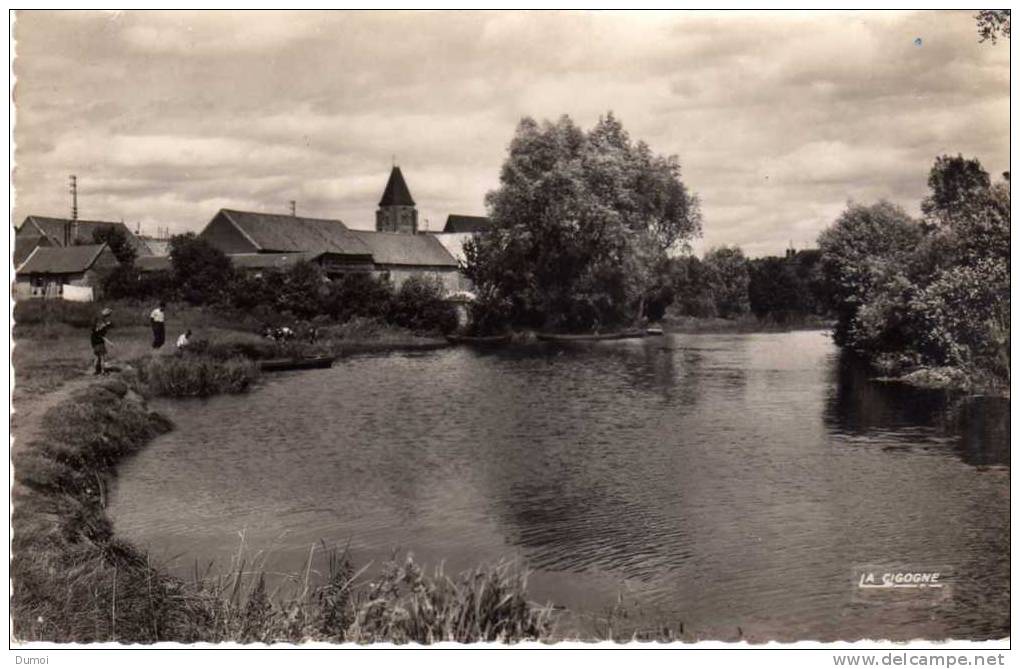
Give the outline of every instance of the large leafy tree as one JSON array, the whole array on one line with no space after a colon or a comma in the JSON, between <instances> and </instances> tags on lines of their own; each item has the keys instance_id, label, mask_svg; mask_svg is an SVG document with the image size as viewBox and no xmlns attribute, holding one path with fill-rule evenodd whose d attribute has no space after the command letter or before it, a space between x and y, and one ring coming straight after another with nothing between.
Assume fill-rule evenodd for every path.
<instances>
[{"instance_id":1,"label":"large leafy tree","mask_svg":"<svg viewBox=\"0 0 1020 669\"><path fill-rule=\"evenodd\" d=\"M909 285L906 273L923 234L922 228L898 206L883 201L870 206L850 203L834 224L821 233L818 241L822 256L822 266L837 318L835 336L837 343L853 345L853 331L858 322L859 311L865 306L874 303L877 294L891 287Z\"/></svg>"},{"instance_id":2,"label":"large leafy tree","mask_svg":"<svg viewBox=\"0 0 1020 669\"><path fill-rule=\"evenodd\" d=\"M621 124L610 112L586 133L565 115L554 123L524 118L518 126L500 175L500 187L486 196L494 230L467 243L465 271L479 290L478 320L490 329L506 323L567 329L596 329L618 325L641 315L646 297L654 288L657 268L669 250L685 247L702 229L698 200L681 181L679 159L655 155L644 142L633 143Z\"/></svg>"},{"instance_id":3,"label":"large leafy tree","mask_svg":"<svg viewBox=\"0 0 1020 669\"><path fill-rule=\"evenodd\" d=\"M748 262L742 250L736 246L722 246L706 252L703 262L711 278L716 309L719 316L726 318L741 316L749 311L749 279Z\"/></svg>"},{"instance_id":4,"label":"large leafy tree","mask_svg":"<svg viewBox=\"0 0 1020 669\"><path fill-rule=\"evenodd\" d=\"M132 265L137 256L137 252L129 240L127 231L122 227L116 226L110 226L108 227L99 227L94 230L92 234L92 242L96 244L106 243L111 251L119 262L126 265Z\"/></svg>"},{"instance_id":5,"label":"large leafy tree","mask_svg":"<svg viewBox=\"0 0 1020 669\"><path fill-rule=\"evenodd\" d=\"M193 304L204 304L216 302L225 295L233 276L233 270L230 260L224 253L193 233L172 236L170 243L170 252L171 270L174 282L184 299Z\"/></svg>"}]
</instances>

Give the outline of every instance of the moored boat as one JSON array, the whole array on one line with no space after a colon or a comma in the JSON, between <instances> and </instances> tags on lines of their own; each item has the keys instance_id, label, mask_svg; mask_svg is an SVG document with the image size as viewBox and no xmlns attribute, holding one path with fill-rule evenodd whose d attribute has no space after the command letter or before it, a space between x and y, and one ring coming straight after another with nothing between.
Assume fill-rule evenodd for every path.
<instances>
[{"instance_id":1,"label":"moored boat","mask_svg":"<svg viewBox=\"0 0 1020 669\"><path fill-rule=\"evenodd\" d=\"M620 332L600 334L565 334L537 333L536 336L541 341L566 343L567 342L576 342L599 341L617 340L637 338L642 338L648 335L647 330L630 330Z\"/></svg>"},{"instance_id":2,"label":"moored boat","mask_svg":"<svg viewBox=\"0 0 1020 669\"><path fill-rule=\"evenodd\" d=\"M332 365L334 358L331 356L316 356L308 358L287 358L263 360L259 361L259 368L263 371L280 371L327 368Z\"/></svg>"},{"instance_id":3,"label":"moored boat","mask_svg":"<svg viewBox=\"0 0 1020 669\"><path fill-rule=\"evenodd\" d=\"M501 345L510 343L512 338L510 334L503 335L481 336L451 335L447 335L446 340L453 344L491 345Z\"/></svg>"}]
</instances>

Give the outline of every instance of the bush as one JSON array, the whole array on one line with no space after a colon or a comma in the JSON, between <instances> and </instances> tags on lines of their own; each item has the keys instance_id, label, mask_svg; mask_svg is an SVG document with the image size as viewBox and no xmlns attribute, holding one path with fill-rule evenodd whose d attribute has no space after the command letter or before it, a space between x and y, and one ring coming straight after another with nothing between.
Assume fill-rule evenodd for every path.
<instances>
[{"instance_id":1,"label":"bush","mask_svg":"<svg viewBox=\"0 0 1020 669\"><path fill-rule=\"evenodd\" d=\"M389 316L391 322L416 332L432 332L449 333L456 329L458 322L455 308L444 297L445 292L440 279L430 276L412 276L403 283L393 299Z\"/></svg>"},{"instance_id":2,"label":"bush","mask_svg":"<svg viewBox=\"0 0 1020 669\"><path fill-rule=\"evenodd\" d=\"M193 233L173 236L170 241L170 256L174 283L177 287L182 298L192 304L208 304L218 302L224 298L233 276L233 268L229 258L221 251L202 239L197 238Z\"/></svg>"},{"instance_id":3,"label":"bush","mask_svg":"<svg viewBox=\"0 0 1020 669\"><path fill-rule=\"evenodd\" d=\"M337 321L344 322L356 317L371 318L385 318L390 311L394 297L392 288L388 281L375 278L371 274L358 272L346 274L330 282L325 291L322 304L322 311Z\"/></svg>"},{"instance_id":4,"label":"bush","mask_svg":"<svg viewBox=\"0 0 1020 669\"><path fill-rule=\"evenodd\" d=\"M172 275L169 271L141 272L132 265L120 265L104 277L102 283L103 297L111 299L126 299L145 300L170 299L177 293Z\"/></svg>"}]
</instances>

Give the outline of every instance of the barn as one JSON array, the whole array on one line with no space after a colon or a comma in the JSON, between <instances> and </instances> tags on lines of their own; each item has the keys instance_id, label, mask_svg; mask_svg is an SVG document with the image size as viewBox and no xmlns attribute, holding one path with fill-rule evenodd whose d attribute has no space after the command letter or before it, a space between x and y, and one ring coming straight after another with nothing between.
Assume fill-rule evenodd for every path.
<instances>
[{"instance_id":1,"label":"barn","mask_svg":"<svg viewBox=\"0 0 1020 669\"><path fill-rule=\"evenodd\" d=\"M65 290L69 286L76 288L91 288L93 293L97 290L103 278L119 264L113 253L106 244L93 245L59 246L37 246L22 264L16 268L16 293L21 298L34 297L64 298L83 291Z\"/></svg>"}]
</instances>

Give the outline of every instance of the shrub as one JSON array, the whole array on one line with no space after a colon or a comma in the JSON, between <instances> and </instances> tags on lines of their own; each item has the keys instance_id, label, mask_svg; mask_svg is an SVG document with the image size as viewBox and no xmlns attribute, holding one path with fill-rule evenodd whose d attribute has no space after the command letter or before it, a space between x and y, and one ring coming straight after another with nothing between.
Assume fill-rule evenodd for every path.
<instances>
[{"instance_id":1,"label":"shrub","mask_svg":"<svg viewBox=\"0 0 1020 669\"><path fill-rule=\"evenodd\" d=\"M440 279L430 276L412 276L403 283L394 298L389 315L391 322L416 332L435 332L448 333L457 328L457 316L454 306L445 300L443 287Z\"/></svg>"},{"instance_id":2,"label":"shrub","mask_svg":"<svg viewBox=\"0 0 1020 669\"><path fill-rule=\"evenodd\" d=\"M323 295L322 311L337 321L344 322L356 317L373 318L385 318L389 312L393 301L393 290L388 281L376 278L368 273L359 272L346 274L330 282Z\"/></svg>"}]
</instances>

